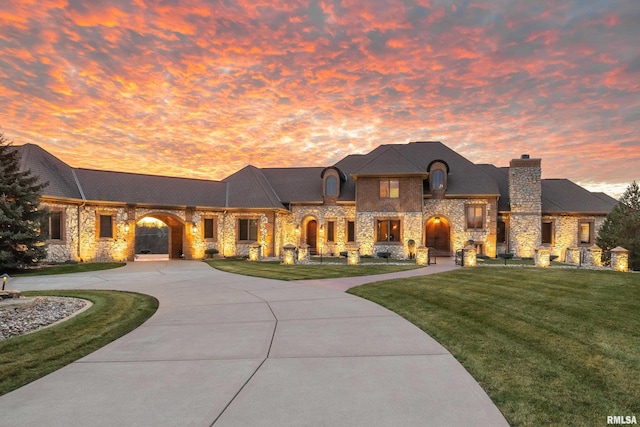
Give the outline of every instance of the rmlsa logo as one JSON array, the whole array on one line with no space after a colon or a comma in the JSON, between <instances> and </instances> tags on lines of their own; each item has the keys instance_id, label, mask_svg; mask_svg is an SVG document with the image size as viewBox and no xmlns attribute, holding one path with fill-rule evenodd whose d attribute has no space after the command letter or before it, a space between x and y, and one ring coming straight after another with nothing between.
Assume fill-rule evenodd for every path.
<instances>
[{"instance_id":1,"label":"rmlsa logo","mask_svg":"<svg viewBox=\"0 0 640 427\"><path fill-rule=\"evenodd\" d=\"M607 416L607 424L620 425L626 425L637 424L637 421L636 416Z\"/></svg>"}]
</instances>

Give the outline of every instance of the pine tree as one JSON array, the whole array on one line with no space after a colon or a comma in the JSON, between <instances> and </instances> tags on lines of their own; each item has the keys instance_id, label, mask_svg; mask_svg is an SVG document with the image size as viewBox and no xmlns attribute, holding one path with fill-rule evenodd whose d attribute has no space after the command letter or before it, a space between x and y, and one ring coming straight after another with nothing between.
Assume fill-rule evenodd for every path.
<instances>
[{"instance_id":1,"label":"pine tree","mask_svg":"<svg viewBox=\"0 0 640 427\"><path fill-rule=\"evenodd\" d=\"M44 237L41 233L41 224L47 220L48 211L40 208L40 198L42 190L47 184L40 183L37 176L32 175L30 171L21 171L19 154L12 146L10 142L0 132L0 270L23 268L37 263L46 256L46 249L44 243Z\"/></svg>"},{"instance_id":2,"label":"pine tree","mask_svg":"<svg viewBox=\"0 0 640 427\"><path fill-rule=\"evenodd\" d=\"M619 246L629 250L629 267L634 270L640 270L640 188L635 181L629 185L617 203L607 217L600 231L596 240L597 245L607 251Z\"/></svg>"}]
</instances>

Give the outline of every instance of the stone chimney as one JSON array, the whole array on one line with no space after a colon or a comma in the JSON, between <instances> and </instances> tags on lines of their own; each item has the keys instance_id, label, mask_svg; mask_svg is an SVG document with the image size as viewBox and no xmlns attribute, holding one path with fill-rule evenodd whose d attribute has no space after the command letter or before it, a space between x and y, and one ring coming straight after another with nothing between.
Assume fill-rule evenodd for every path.
<instances>
[{"instance_id":1,"label":"stone chimney","mask_svg":"<svg viewBox=\"0 0 640 427\"><path fill-rule=\"evenodd\" d=\"M536 249L541 243L541 159L531 159L528 154L524 154L518 159L514 159L510 162L509 177L510 214L509 227L509 250L517 257L533 257Z\"/></svg>"}]
</instances>

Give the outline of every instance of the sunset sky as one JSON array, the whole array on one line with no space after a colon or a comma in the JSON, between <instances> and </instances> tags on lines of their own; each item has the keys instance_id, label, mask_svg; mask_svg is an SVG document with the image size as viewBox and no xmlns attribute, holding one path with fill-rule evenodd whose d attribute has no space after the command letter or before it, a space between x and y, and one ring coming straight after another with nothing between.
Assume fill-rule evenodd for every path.
<instances>
[{"instance_id":1,"label":"sunset sky","mask_svg":"<svg viewBox=\"0 0 640 427\"><path fill-rule=\"evenodd\" d=\"M0 9L0 131L17 145L36 143L73 166L219 180L250 163L258 167L329 166L347 154L368 152L380 144L438 139L473 162L504 166L524 152L543 159L544 178L566 177L590 189L618 196L631 181L640 179L640 1L636 0L513 1L365 0L220 0L3 0Z\"/></svg>"}]
</instances>

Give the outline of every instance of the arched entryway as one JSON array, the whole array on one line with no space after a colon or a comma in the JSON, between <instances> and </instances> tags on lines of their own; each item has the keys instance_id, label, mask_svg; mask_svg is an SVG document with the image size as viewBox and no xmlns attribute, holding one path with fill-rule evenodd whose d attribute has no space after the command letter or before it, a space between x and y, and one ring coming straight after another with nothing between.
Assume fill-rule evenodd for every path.
<instances>
[{"instance_id":1,"label":"arched entryway","mask_svg":"<svg viewBox=\"0 0 640 427\"><path fill-rule=\"evenodd\" d=\"M158 213L150 213L138 219L136 226L136 255L145 255L150 254L163 255L158 252L164 250L164 254L170 259L179 259L184 257L184 246L185 226L182 220L170 214ZM143 228L157 227L156 239L153 238L153 230L143 230ZM145 233L151 236L146 239L142 236L138 236L139 233ZM150 227L145 227L145 223L150 225Z\"/></svg>"},{"instance_id":2,"label":"arched entryway","mask_svg":"<svg viewBox=\"0 0 640 427\"><path fill-rule=\"evenodd\" d=\"M309 219L306 224L306 238L305 242L309 247L310 254L317 254L317 236L318 224L315 219Z\"/></svg>"},{"instance_id":3,"label":"arched entryway","mask_svg":"<svg viewBox=\"0 0 640 427\"><path fill-rule=\"evenodd\" d=\"M451 246L450 225L449 221L441 217L432 217L426 222L425 239L425 246L431 249L433 256L451 256Z\"/></svg>"}]
</instances>

